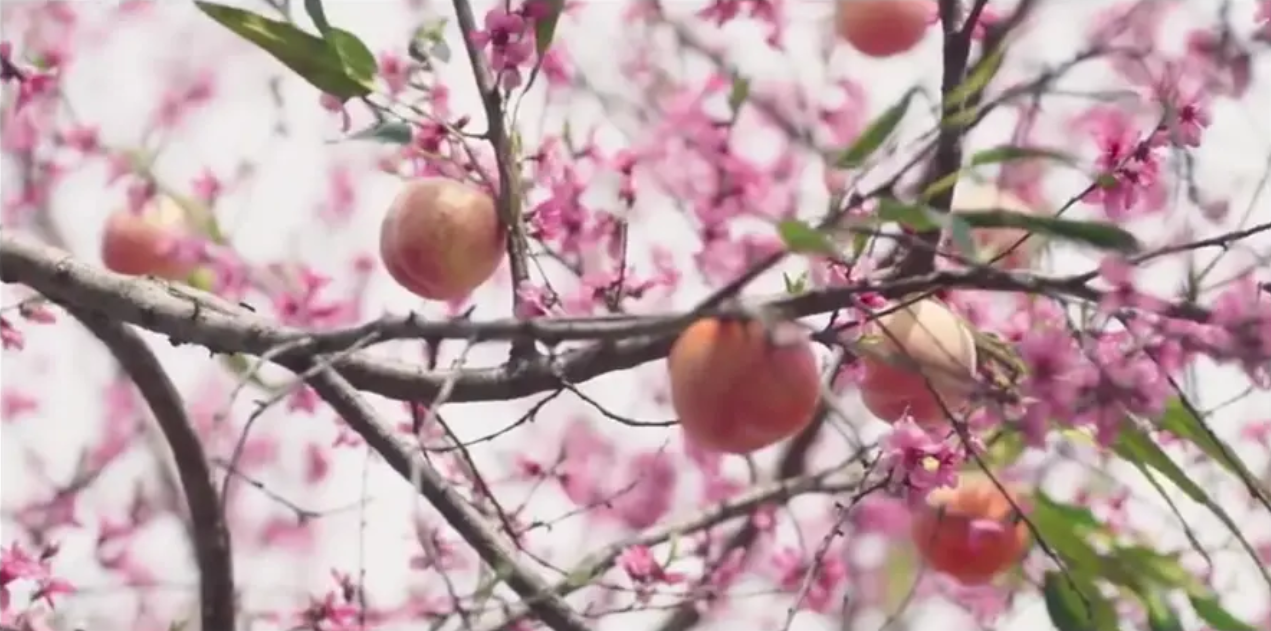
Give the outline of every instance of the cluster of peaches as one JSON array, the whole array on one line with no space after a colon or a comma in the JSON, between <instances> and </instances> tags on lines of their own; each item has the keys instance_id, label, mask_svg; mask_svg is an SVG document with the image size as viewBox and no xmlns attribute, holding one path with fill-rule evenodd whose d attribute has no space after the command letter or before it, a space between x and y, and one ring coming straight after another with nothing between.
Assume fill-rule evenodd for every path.
<instances>
[{"instance_id":1,"label":"cluster of peaches","mask_svg":"<svg viewBox=\"0 0 1271 631\"><path fill-rule=\"evenodd\" d=\"M687 438L702 447L733 454L748 454L790 438L813 422L821 396L821 380L811 343L805 335L778 341L773 328L754 321L705 317L683 330L667 360L672 403ZM424 178L408 182L389 207L381 225L380 254L387 271L399 285L424 299L450 301L465 298L492 276L505 258L505 230L491 195L471 185L443 178ZM939 300L931 298L893 308L873 321L858 348L863 374L858 386L863 404L875 417L892 424L906 417L925 427L938 427L967 406L976 382L977 348L970 326ZM932 493L928 509L915 512L912 529L914 544L929 566L966 583L985 583L1017 561L1028 545L1028 532L1017 516L1015 497L986 478L967 475L957 487ZM124 209L108 217L101 254L105 266L118 273L187 280L199 263L176 255L172 243L190 230L186 210L169 198L159 198L138 214ZM931 19L931 4L925 0L846 0L839 2L835 24L838 35L865 55L882 58L909 50L921 40ZM1032 249L1016 248L1019 231L997 230L974 235L982 252L1000 257L1002 265L1026 264ZM964 183L958 187L954 209L991 207L1028 210L1022 202L993 188ZM982 528L986 521L1001 527Z\"/></svg>"}]
</instances>

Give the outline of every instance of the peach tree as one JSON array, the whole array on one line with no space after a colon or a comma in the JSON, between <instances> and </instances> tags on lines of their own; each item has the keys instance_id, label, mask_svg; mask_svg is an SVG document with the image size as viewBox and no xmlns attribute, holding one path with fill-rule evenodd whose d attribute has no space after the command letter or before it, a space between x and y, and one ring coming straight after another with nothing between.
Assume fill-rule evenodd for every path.
<instances>
[{"instance_id":1,"label":"peach tree","mask_svg":"<svg viewBox=\"0 0 1271 631\"><path fill-rule=\"evenodd\" d=\"M4 206L0 237L3 469L0 629L264 630L921 629L1248 631L1271 628L1271 134L1267 121L1271 1L737 0L586 2L559 0L303 0L81 3L49 0L4 3L0 60Z\"/></svg>"}]
</instances>

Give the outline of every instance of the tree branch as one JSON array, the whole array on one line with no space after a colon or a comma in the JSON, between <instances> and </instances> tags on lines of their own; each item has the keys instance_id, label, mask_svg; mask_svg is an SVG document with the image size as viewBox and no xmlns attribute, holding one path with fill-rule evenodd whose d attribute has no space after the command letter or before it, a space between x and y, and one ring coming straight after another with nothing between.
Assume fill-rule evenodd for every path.
<instances>
[{"instance_id":1,"label":"tree branch","mask_svg":"<svg viewBox=\"0 0 1271 631\"><path fill-rule=\"evenodd\" d=\"M478 30L472 8L467 0L453 0L453 5L487 120L488 138L493 148L499 177L498 195L496 207L507 232L506 246L513 288L513 314L520 314L521 290L528 281L528 267L529 247L522 220L522 196L518 159L505 123L502 99L499 89L498 77L492 77L480 49L473 40L473 34ZM514 342L511 355L514 363L531 359L537 354L532 341L519 339Z\"/></svg>"},{"instance_id":2,"label":"tree branch","mask_svg":"<svg viewBox=\"0 0 1271 631\"><path fill-rule=\"evenodd\" d=\"M591 555L568 572L569 578L559 582L551 589L554 594L564 598L590 585L589 581L609 570L624 551L634 546L650 547L713 527L736 518L748 516L763 505L784 502L803 494L850 492L857 490L863 481L863 475L855 471L850 472L845 480L831 482L830 478L857 463L867 455L863 450L842 466L801 476L781 477L771 482L754 487L746 492L708 507L696 514L675 522L641 532L633 536L611 544ZM526 607L512 609L504 620L488 628L488 631L507 631L529 614Z\"/></svg>"},{"instance_id":3,"label":"tree branch","mask_svg":"<svg viewBox=\"0 0 1271 631\"><path fill-rule=\"evenodd\" d=\"M530 610L554 631L589 631L589 624L562 599L552 594L548 585L530 569L518 564L511 548L483 523L482 518L455 493L441 474L418 452L408 451L378 419L375 413L344 378L331 369L323 369L308 377L309 384L344 420L358 434L400 475L417 489L478 554L487 565L508 584L517 595L528 603Z\"/></svg>"},{"instance_id":4,"label":"tree branch","mask_svg":"<svg viewBox=\"0 0 1271 631\"><path fill-rule=\"evenodd\" d=\"M584 338L584 332L602 340L586 347L505 367L431 371L400 362L372 358L364 352L350 353L332 364L354 387L397 400L414 401L433 399L448 383L453 385L448 402L465 402L514 399L586 381L606 373L630 368L665 357L677 333L698 313L619 320L577 320L420 322L414 315L387 319L339 331L318 333L282 326L241 306L204 292L159 281L119 275L74 258L69 254L21 235L0 233L0 280L24 284L54 301L143 327L169 337L174 344L195 343L216 352L264 355L293 371L303 372L314 353L338 353L374 334L375 339L517 339L517 335L542 335L549 340ZM870 280L762 302L758 307L791 318L829 312L851 306L861 294L874 293L893 298L940 288L1066 295L1083 300L1100 301L1104 292L1088 287L1089 275L1048 276L1027 272L1006 272L984 266L884 281ZM1202 322L1209 320L1209 310L1184 302L1163 308L1162 315ZM757 307L720 306L708 313L744 315Z\"/></svg>"},{"instance_id":5,"label":"tree branch","mask_svg":"<svg viewBox=\"0 0 1271 631\"><path fill-rule=\"evenodd\" d=\"M86 328L106 346L135 384L151 410L170 449L187 505L195 559L199 571L201 628L230 630L235 627L236 607L231 540L212 481L212 476L201 443L188 418L178 392L156 357L138 334L106 316L64 305Z\"/></svg>"},{"instance_id":6,"label":"tree branch","mask_svg":"<svg viewBox=\"0 0 1271 631\"><path fill-rule=\"evenodd\" d=\"M968 92L964 86L968 78L968 61L974 29L988 0L977 0L964 21L959 9L960 0L939 0L939 13L943 34L943 67L941 87L941 122L933 158L922 182L920 191L955 174L962 168L964 134L971 126L967 120L958 121L965 112L978 110L986 85L979 85ZM916 242L907 248L894 270L894 276L898 278L927 274L933 270L941 234L939 229L920 232L914 236ZM981 64L1000 63L996 58L1001 55L1006 38L1033 10L1036 0L1022 0L1013 13L1001 24L994 27L984 41L980 60L971 70L977 70ZM928 204L938 212L950 212L957 183L955 178L954 183L931 196Z\"/></svg>"}]
</instances>

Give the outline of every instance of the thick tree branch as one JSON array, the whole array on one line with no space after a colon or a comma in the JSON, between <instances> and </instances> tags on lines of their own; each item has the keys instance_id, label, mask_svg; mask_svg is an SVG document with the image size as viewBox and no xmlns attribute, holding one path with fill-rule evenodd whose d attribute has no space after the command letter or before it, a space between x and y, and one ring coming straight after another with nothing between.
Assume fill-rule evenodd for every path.
<instances>
[{"instance_id":1,"label":"thick tree branch","mask_svg":"<svg viewBox=\"0 0 1271 631\"><path fill-rule=\"evenodd\" d=\"M199 438L189 420L178 392L156 357L139 335L105 315L68 307L69 312L106 346L135 384L151 410L171 451L188 509L194 555L199 572L201 629L235 629L236 606L231 540L212 481L212 475Z\"/></svg>"},{"instance_id":2,"label":"thick tree branch","mask_svg":"<svg viewBox=\"0 0 1271 631\"><path fill-rule=\"evenodd\" d=\"M540 336L551 341L566 339L601 339L583 348L506 367L463 369L457 376L448 371L429 371L400 362L372 358L364 352L352 353L333 364L345 379L358 388L399 400L415 401L431 399L450 382L453 386L447 401L460 402L514 399L585 381L606 373L630 368L664 357L678 332L695 314L678 314L641 319L561 320L470 322L420 322L413 316L387 319L335 332L316 333L282 326L239 305L187 287L115 274L22 235L0 232L0 278L7 282L21 283L57 302L134 324L170 337L174 343L198 344L218 353L269 354L271 361L300 372L315 353L338 353L373 333L379 341L396 338L493 340ZM1101 300L1103 293L1088 286L1089 276L1046 276L1025 272L1006 272L984 267L940 272L881 282L872 280L770 300L759 306L792 318L834 311L855 304L857 296L871 292L894 298L939 288L992 290L1068 296L1089 301ZM1162 315L1203 322L1209 319L1209 310L1185 302L1166 307ZM755 309L721 306L710 313L745 313Z\"/></svg>"},{"instance_id":3,"label":"thick tree branch","mask_svg":"<svg viewBox=\"0 0 1271 631\"><path fill-rule=\"evenodd\" d=\"M485 525L480 515L452 490L443 476L418 452L409 451L377 417L374 412L348 382L333 370L324 369L309 377L308 382L314 389L385 461L394 470L417 489L478 554L484 562L506 582L517 595L527 602L532 613L555 631L588 631L589 625L560 598L551 593L551 587L531 570L516 562L513 550Z\"/></svg>"}]
</instances>

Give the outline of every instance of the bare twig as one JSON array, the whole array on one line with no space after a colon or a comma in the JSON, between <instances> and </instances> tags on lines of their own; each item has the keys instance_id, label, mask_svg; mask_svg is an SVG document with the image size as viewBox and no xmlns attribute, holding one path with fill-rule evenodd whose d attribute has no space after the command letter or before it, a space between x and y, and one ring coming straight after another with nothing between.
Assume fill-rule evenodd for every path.
<instances>
[{"instance_id":1,"label":"bare twig","mask_svg":"<svg viewBox=\"0 0 1271 631\"><path fill-rule=\"evenodd\" d=\"M402 478L411 482L478 554L520 597L528 602L534 615L555 631L587 631L590 625L560 598L551 594L549 586L530 569L523 566L514 558L515 552L484 524L482 518L455 493L445 479L420 453L409 451L377 417L374 411L348 382L333 370L327 369L309 377L310 385Z\"/></svg>"},{"instance_id":2,"label":"bare twig","mask_svg":"<svg viewBox=\"0 0 1271 631\"><path fill-rule=\"evenodd\" d=\"M188 418L177 390L153 353L139 335L119 323L101 315L68 307L68 311L96 336L110 351L135 384L150 408L171 450L177 473L182 485L189 513L195 559L199 570L201 615L201 629L233 629L235 625L236 604L230 534L221 513L209 466L199 439Z\"/></svg>"}]
</instances>

